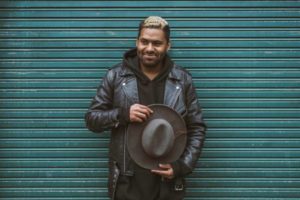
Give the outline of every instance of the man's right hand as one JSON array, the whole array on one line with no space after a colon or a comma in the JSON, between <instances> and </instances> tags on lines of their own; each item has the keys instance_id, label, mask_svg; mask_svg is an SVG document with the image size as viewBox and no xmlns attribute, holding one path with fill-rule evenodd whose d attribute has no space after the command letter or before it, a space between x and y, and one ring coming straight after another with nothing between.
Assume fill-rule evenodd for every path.
<instances>
[{"instance_id":1,"label":"man's right hand","mask_svg":"<svg viewBox=\"0 0 300 200\"><path fill-rule=\"evenodd\" d=\"M130 118L130 122L141 122L146 121L153 112L150 108L144 105L139 104L135 104L130 107L130 115L129 113Z\"/></svg>"}]
</instances>

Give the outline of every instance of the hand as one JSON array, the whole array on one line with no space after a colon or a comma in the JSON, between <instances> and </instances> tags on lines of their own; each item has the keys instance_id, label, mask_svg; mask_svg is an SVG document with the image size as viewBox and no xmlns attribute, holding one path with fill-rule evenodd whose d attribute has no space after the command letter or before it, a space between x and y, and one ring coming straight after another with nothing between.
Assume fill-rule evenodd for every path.
<instances>
[{"instance_id":1,"label":"hand","mask_svg":"<svg viewBox=\"0 0 300 200\"><path fill-rule=\"evenodd\" d=\"M130 107L130 115L129 113L130 118L130 122L142 122L147 120L153 112L149 107L139 104L135 104Z\"/></svg>"},{"instance_id":2,"label":"hand","mask_svg":"<svg viewBox=\"0 0 300 200\"><path fill-rule=\"evenodd\" d=\"M159 168L160 166L161 170L160 169L158 170L151 170L151 172L156 174L160 175L165 178L170 179L174 178L174 173L173 169L170 164L159 164Z\"/></svg>"}]
</instances>

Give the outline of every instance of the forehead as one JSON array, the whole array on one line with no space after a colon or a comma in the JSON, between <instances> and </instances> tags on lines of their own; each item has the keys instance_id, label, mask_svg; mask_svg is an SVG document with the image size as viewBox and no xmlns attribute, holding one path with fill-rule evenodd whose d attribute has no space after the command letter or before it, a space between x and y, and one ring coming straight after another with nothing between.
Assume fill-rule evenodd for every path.
<instances>
[{"instance_id":1,"label":"forehead","mask_svg":"<svg viewBox=\"0 0 300 200\"><path fill-rule=\"evenodd\" d=\"M139 39L144 39L151 40L166 41L165 34L163 30L162 29L152 28L143 28L141 31Z\"/></svg>"}]
</instances>

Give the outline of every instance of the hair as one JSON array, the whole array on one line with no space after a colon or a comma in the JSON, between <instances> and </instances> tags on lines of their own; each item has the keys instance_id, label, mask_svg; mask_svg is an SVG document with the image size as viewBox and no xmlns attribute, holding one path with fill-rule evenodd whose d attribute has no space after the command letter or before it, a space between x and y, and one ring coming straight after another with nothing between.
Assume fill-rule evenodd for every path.
<instances>
[{"instance_id":1,"label":"hair","mask_svg":"<svg viewBox=\"0 0 300 200\"><path fill-rule=\"evenodd\" d=\"M169 44L170 38L170 28L167 21L164 19L158 16L151 16L140 22L139 26L138 37L139 39L142 29L146 28L150 28L159 29L163 30L164 33L167 41Z\"/></svg>"}]
</instances>

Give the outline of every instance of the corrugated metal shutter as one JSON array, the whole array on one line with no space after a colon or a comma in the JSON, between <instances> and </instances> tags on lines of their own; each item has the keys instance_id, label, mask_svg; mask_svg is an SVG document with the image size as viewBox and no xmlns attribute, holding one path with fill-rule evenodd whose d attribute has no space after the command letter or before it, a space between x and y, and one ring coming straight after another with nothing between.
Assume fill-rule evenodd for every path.
<instances>
[{"instance_id":1,"label":"corrugated metal shutter","mask_svg":"<svg viewBox=\"0 0 300 200\"><path fill-rule=\"evenodd\" d=\"M106 199L107 153L108 134L96 135L86 130L83 119L84 114L106 69L119 61L123 52L133 46L137 31L138 21L149 15L160 15L168 19L172 27L173 48L171 53L175 60L192 72L208 126L207 140L203 154L197 168L188 181L187 199L300 199L300 193L300 69L299 51L300 43L300 1L117 1L0 1L0 63L1 69L0 90L0 141L0 199L19 200L43 199L48 200L93 200Z\"/></svg>"}]
</instances>

